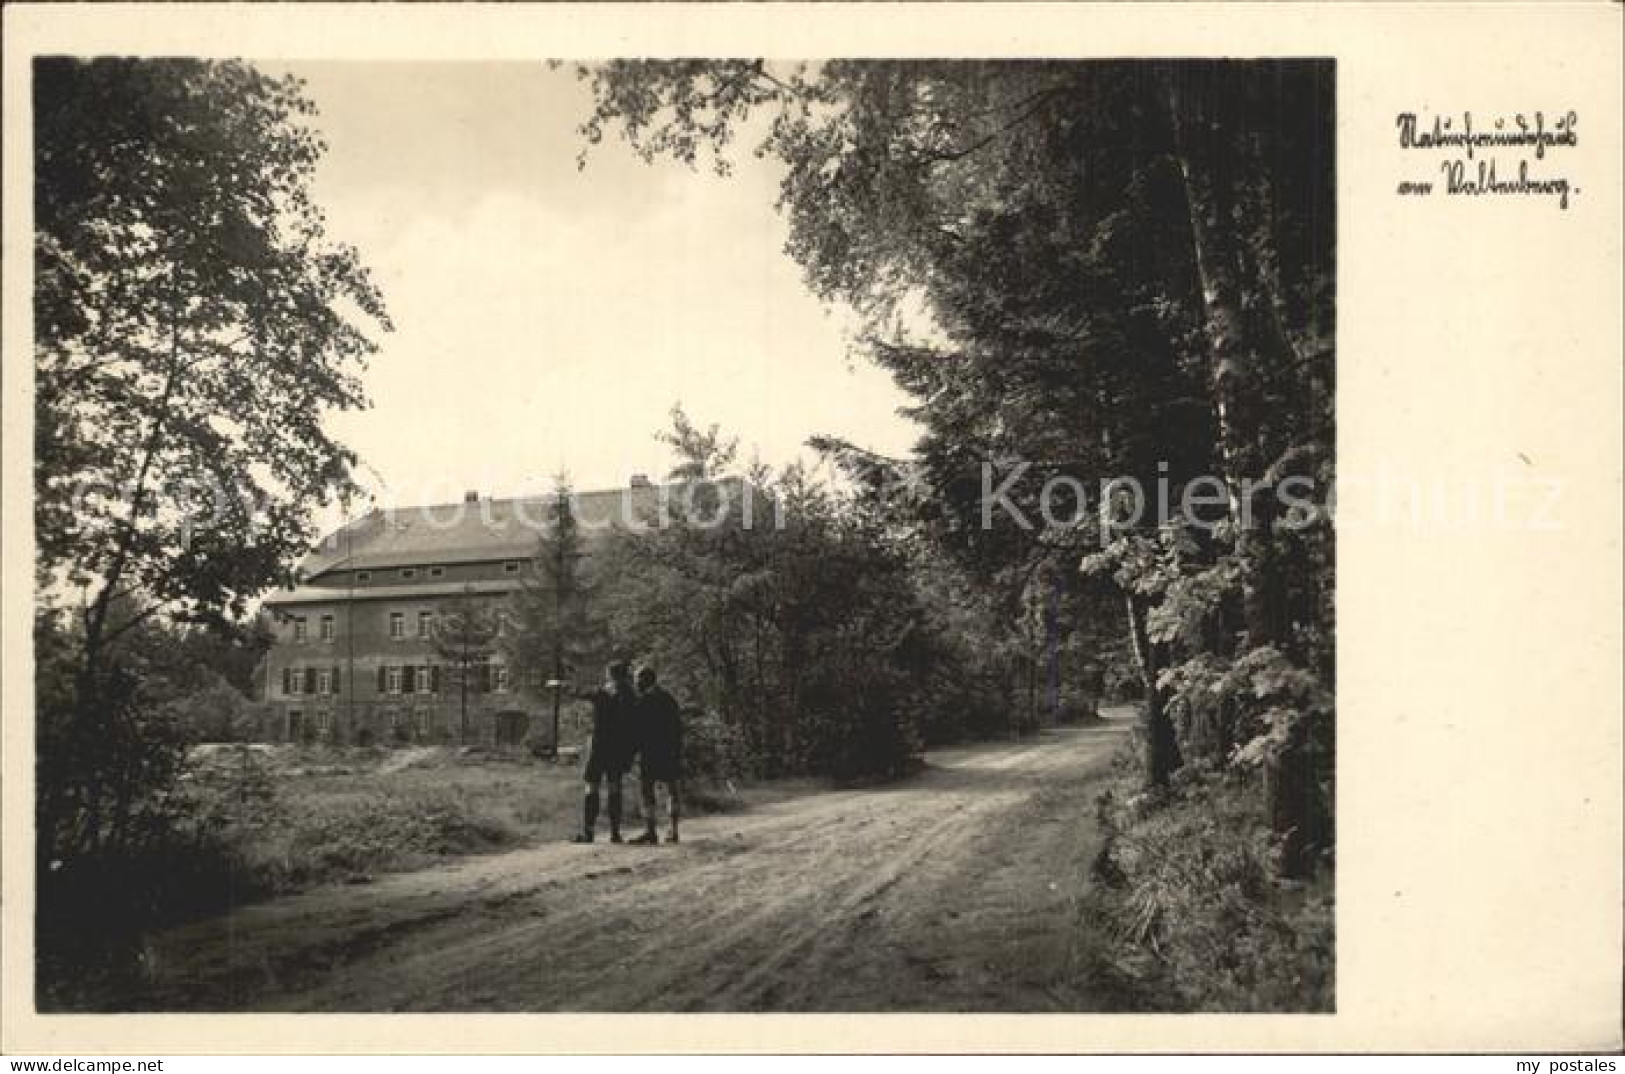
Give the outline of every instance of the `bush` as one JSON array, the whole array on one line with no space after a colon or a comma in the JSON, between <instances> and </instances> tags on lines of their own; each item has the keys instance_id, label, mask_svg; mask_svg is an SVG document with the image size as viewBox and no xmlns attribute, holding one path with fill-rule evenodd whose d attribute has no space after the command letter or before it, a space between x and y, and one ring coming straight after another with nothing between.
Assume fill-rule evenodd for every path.
<instances>
[{"instance_id":1,"label":"bush","mask_svg":"<svg viewBox=\"0 0 1625 1074\"><path fill-rule=\"evenodd\" d=\"M103 981L139 971L143 933L260 897L270 889L238 850L240 830L268 824L277 809L275 786L252 750L238 748L235 759L219 761L208 779L187 773L168 788L149 790L144 799L140 837L51 858L44 863L37 881L36 940L39 967L37 1001L42 1009L89 1009Z\"/></svg>"},{"instance_id":2,"label":"bush","mask_svg":"<svg viewBox=\"0 0 1625 1074\"><path fill-rule=\"evenodd\" d=\"M168 701L165 707L191 742L243 742L255 739L269 720L266 706L253 702L228 681L205 668L199 675L203 682Z\"/></svg>"},{"instance_id":3,"label":"bush","mask_svg":"<svg viewBox=\"0 0 1625 1074\"><path fill-rule=\"evenodd\" d=\"M1165 794L1133 793L1134 783L1120 780L1101 796L1099 809L1107 840L1094 866L1095 884L1085 904L1085 927L1095 934L1096 975L1111 982L1123 1005L1134 1009L1229 1011L1329 1011L1333 1003L1334 935L1333 886L1329 861L1306 883L1278 880L1277 847L1270 837L1257 783L1194 769L1183 772Z\"/></svg>"},{"instance_id":4,"label":"bush","mask_svg":"<svg viewBox=\"0 0 1625 1074\"><path fill-rule=\"evenodd\" d=\"M559 717L559 741L557 745L564 748L584 747L590 739L592 726L592 713L590 705L576 700L567 700L561 705ZM532 717L523 744L533 757L549 756L554 747L551 705L545 704L538 715Z\"/></svg>"}]
</instances>

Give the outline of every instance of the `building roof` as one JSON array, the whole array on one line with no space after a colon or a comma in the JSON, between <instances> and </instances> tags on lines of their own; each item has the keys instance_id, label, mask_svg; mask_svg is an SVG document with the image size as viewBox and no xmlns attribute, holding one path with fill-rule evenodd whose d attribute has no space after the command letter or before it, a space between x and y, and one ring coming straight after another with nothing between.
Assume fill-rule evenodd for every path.
<instances>
[{"instance_id":1,"label":"building roof","mask_svg":"<svg viewBox=\"0 0 1625 1074\"><path fill-rule=\"evenodd\" d=\"M504 499L466 498L462 502L374 511L328 535L299 565L299 577L315 582L325 573L338 569L366 569L525 559L534 555L539 537L549 529L555 496ZM663 502L679 507L688 499L692 485L637 483L621 488L575 493L571 502L584 540L591 541L619 529L632 530L644 527ZM744 484L737 478L724 478L716 484L739 488Z\"/></svg>"}]
</instances>

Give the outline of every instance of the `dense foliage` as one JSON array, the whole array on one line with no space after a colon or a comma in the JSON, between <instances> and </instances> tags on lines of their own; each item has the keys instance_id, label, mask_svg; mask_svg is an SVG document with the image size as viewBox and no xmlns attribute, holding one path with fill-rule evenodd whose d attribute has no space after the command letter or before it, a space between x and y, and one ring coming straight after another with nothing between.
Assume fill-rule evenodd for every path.
<instances>
[{"instance_id":1,"label":"dense foliage","mask_svg":"<svg viewBox=\"0 0 1625 1074\"><path fill-rule=\"evenodd\" d=\"M595 568L603 582L602 608L616 649L655 662L669 686L715 717L734 745L719 737L720 755L744 770L768 776L812 773L854 778L900 774L919 752L932 710L964 700L947 696L954 675L901 543L892 538L883 519L793 467L776 474L759 465L748 467L748 478L725 478L737 448L715 428L699 431L679 408L667 440L680 459L672 475L685 493L666 506L671 525L650 525L613 541Z\"/></svg>"},{"instance_id":2,"label":"dense foliage","mask_svg":"<svg viewBox=\"0 0 1625 1074\"><path fill-rule=\"evenodd\" d=\"M314 110L293 79L273 79L237 62L44 58L34 63L35 207L35 489L38 586L38 865L47 882L94 892L96 862L126 860L169 830L182 727L162 695L189 674L154 666L164 647L144 644L143 630L240 621L249 600L277 581L312 540L313 505L348 494L353 456L323 429L325 413L364 405L359 376L374 346L369 332L390 328L381 300L354 250L329 240L308 188L323 145L307 120ZM220 691L219 683L190 682L195 692Z\"/></svg>"}]
</instances>

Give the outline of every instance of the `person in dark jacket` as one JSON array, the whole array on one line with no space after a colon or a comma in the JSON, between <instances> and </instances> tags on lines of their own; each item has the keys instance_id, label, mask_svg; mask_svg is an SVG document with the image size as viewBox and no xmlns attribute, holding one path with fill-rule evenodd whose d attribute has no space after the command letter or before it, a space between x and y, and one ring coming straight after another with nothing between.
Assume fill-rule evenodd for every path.
<instances>
[{"instance_id":1,"label":"person in dark jacket","mask_svg":"<svg viewBox=\"0 0 1625 1074\"><path fill-rule=\"evenodd\" d=\"M584 821L582 831L571 839L577 843L593 843L595 826L600 808L599 785L607 782L610 838L615 844L624 841L620 829L623 810L623 778L630 767L633 756L637 697L629 667L625 662L615 661L607 668L608 682L586 696L593 706L593 727L584 776Z\"/></svg>"},{"instance_id":2,"label":"person in dark jacket","mask_svg":"<svg viewBox=\"0 0 1625 1074\"><path fill-rule=\"evenodd\" d=\"M640 760L640 778L642 802L646 831L632 842L642 844L657 843L656 785L662 783L666 785L670 826L667 843L679 842L680 788L682 769L682 723L679 705L673 696L658 683L655 668L645 665L639 669L637 676L638 695L636 712L637 748Z\"/></svg>"}]
</instances>

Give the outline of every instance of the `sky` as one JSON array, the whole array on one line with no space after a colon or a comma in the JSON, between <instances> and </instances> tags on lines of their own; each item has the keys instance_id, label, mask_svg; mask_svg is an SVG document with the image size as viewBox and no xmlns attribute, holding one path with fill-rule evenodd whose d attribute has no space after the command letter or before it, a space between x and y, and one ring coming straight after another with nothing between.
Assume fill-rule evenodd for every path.
<instances>
[{"instance_id":1,"label":"sky","mask_svg":"<svg viewBox=\"0 0 1625 1074\"><path fill-rule=\"evenodd\" d=\"M583 171L576 166L591 94L568 67L552 71L542 63L323 63L265 66L298 74L319 111L314 122L329 145L313 184L333 238L356 246L384 295L396 331L382 335L364 380L372 409L333 417L329 426L363 461L358 478L383 507L459 500L466 489L500 497L544 493L563 469L580 490L620 486L634 473L663 477L672 459L655 437L678 401L699 424L717 423L772 466L813 455L803 444L813 434L838 435L885 454L906 454L917 432L896 410L908 400L884 372L848 356L851 312L825 306L805 291L798 267L783 251L788 229L774 208L781 166L738 147L729 178L667 162L644 164L613 136L594 148Z\"/></svg>"}]
</instances>

